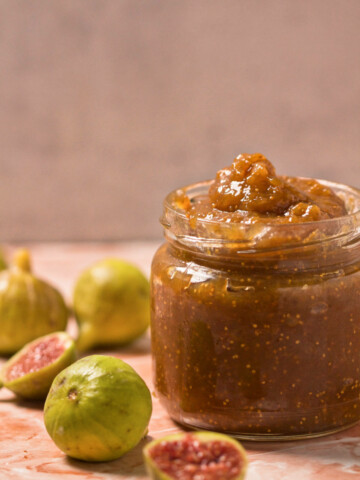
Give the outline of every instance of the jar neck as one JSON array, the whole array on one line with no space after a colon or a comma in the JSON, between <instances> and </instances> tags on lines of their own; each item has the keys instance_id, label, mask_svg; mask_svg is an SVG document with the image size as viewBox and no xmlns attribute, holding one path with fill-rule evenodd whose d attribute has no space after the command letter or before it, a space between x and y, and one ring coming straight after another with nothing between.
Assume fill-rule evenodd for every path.
<instances>
[{"instance_id":1,"label":"jar neck","mask_svg":"<svg viewBox=\"0 0 360 480\"><path fill-rule=\"evenodd\" d=\"M336 218L314 222L294 223L271 222L237 223L214 221L203 218L189 218L184 210L179 207L179 191L172 192L166 197L161 222L165 231L165 236L175 254L215 268L230 269L249 268L253 270L271 268L283 272L291 271L293 275L298 271L332 271L343 268L349 268L360 263L360 191L351 187L332 182L320 181L344 199L349 214ZM207 193L209 186L209 181L186 187L180 191L189 201Z\"/></svg>"},{"instance_id":2,"label":"jar neck","mask_svg":"<svg viewBox=\"0 0 360 480\"><path fill-rule=\"evenodd\" d=\"M266 269L274 271L279 274L283 273L295 275L304 271L318 273L334 272L340 270L358 270L360 266L360 232L356 235L348 235L344 237L327 239L312 244L285 246L263 249L244 249L240 243L238 247L233 243L221 242L205 242L201 239L186 239L182 236L174 235L169 231L165 231L165 237L174 255L188 262L189 261L208 267L221 270L227 270L262 271Z\"/></svg>"}]
</instances>

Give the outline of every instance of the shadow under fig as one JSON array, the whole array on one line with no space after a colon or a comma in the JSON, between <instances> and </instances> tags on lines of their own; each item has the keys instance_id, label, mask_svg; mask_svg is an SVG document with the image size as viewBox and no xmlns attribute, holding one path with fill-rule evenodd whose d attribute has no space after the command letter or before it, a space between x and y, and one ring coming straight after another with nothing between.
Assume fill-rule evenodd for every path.
<instances>
[{"instance_id":1,"label":"shadow under fig","mask_svg":"<svg viewBox=\"0 0 360 480\"><path fill-rule=\"evenodd\" d=\"M1 398L0 400L0 404L4 403L9 404L13 404L17 406L17 407L29 409L39 410L43 410L44 406L45 400L28 400L18 397L14 395L8 398Z\"/></svg>"},{"instance_id":2,"label":"shadow under fig","mask_svg":"<svg viewBox=\"0 0 360 480\"><path fill-rule=\"evenodd\" d=\"M89 472L104 473L116 476L123 475L139 476L139 477L147 475L142 451L146 444L154 439L150 436L145 437L138 445L120 458L116 460L108 462L87 462L66 457L66 462L73 467L85 471Z\"/></svg>"}]
</instances>

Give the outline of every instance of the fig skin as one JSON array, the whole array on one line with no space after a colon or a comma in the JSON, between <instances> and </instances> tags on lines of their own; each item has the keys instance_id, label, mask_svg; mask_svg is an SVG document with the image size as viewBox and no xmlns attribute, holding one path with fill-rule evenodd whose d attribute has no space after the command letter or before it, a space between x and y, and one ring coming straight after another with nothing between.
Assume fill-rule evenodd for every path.
<instances>
[{"instance_id":1,"label":"fig skin","mask_svg":"<svg viewBox=\"0 0 360 480\"><path fill-rule=\"evenodd\" d=\"M227 435L215 432L205 431L196 431L198 432L184 433L179 433L170 435L154 440L146 445L143 450L143 454L148 474L152 480L174 480L174 478L162 471L160 469L155 461L151 457L150 450L156 445L163 442L172 442L180 440L190 435L192 437L201 443L206 443L214 441L219 441L228 443L230 445L235 447L242 459L242 466L241 471L238 476L233 478L232 480L243 480L246 474L248 465L248 461L246 452L239 442Z\"/></svg>"},{"instance_id":2,"label":"fig skin","mask_svg":"<svg viewBox=\"0 0 360 480\"><path fill-rule=\"evenodd\" d=\"M71 337L65 332L57 332L41 337L27 344L4 364L0 372L0 384L10 390L20 397L29 400L35 400L44 399L48 393L52 383L57 374L76 360L76 356L75 343ZM43 341L45 342L55 336L59 337L64 343L64 350L62 354L50 364L41 368L36 371L27 373L20 377L11 380L7 380L7 373L8 369L20 360L33 345Z\"/></svg>"},{"instance_id":3,"label":"fig skin","mask_svg":"<svg viewBox=\"0 0 360 480\"><path fill-rule=\"evenodd\" d=\"M0 250L0 271L3 270L7 268L7 264L4 257L2 250Z\"/></svg>"},{"instance_id":4,"label":"fig skin","mask_svg":"<svg viewBox=\"0 0 360 480\"><path fill-rule=\"evenodd\" d=\"M32 275L29 254L27 250L21 250L16 253L13 266L6 270L0 272L0 355L12 355L29 342L44 335L66 329L69 311L59 291L46 282Z\"/></svg>"},{"instance_id":5,"label":"fig skin","mask_svg":"<svg viewBox=\"0 0 360 480\"><path fill-rule=\"evenodd\" d=\"M58 448L70 457L81 460L93 462L111 461L118 458L136 446L146 434L152 411L152 403L150 391L145 383L130 365L115 357L99 355L92 355L83 358L64 370L55 378L45 403L44 418L46 429Z\"/></svg>"},{"instance_id":6,"label":"fig skin","mask_svg":"<svg viewBox=\"0 0 360 480\"><path fill-rule=\"evenodd\" d=\"M114 258L108 258L98 262L82 272L75 285L73 299L73 308L79 327L79 337L77 341L77 348L81 351L88 351L96 347L107 347L127 344L133 341L146 331L150 322L150 292L149 281L136 266L122 260Z\"/></svg>"}]
</instances>

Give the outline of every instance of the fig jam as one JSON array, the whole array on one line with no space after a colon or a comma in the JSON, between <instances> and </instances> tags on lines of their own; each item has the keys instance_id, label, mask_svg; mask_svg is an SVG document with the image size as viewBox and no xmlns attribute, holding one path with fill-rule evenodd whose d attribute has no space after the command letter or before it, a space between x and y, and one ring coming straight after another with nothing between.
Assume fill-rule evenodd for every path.
<instances>
[{"instance_id":1,"label":"fig jam","mask_svg":"<svg viewBox=\"0 0 360 480\"><path fill-rule=\"evenodd\" d=\"M173 419L187 426L224 432L246 439L273 440L317 436L339 430L356 423L360 415L360 192L348 186L310 179L278 177L269 161L259 154L254 156L245 154L236 158L232 166L222 170L214 181L189 186L171 193L165 200L162 220L166 241L155 255L152 266L152 347L155 389Z\"/></svg>"},{"instance_id":2,"label":"fig jam","mask_svg":"<svg viewBox=\"0 0 360 480\"><path fill-rule=\"evenodd\" d=\"M255 222L274 221L278 223L308 222L337 217L347 214L344 202L329 188L312 179L293 178L284 176L277 176L273 165L262 154L242 154L235 158L231 166L219 171L214 182L209 189L208 195L193 206L194 212L203 217L208 216L219 221L242 221ZM198 207L203 203L201 211Z\"/></svg>"}]
</instances>

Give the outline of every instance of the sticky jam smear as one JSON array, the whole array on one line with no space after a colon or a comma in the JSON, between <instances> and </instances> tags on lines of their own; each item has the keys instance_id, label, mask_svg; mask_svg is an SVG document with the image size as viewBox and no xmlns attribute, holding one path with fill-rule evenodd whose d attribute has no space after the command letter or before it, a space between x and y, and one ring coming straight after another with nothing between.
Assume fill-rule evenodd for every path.
<instances>
[{"instance_id":1,"label":"sticky jam smear","mask_svg":"<svg viewBox=\"0 0 360 480\"><path fill-rule=\"evenodd\" d=\"M48 338L46 341L40 341L31 347L21 356L17 359L15 363L8 368L6 374L7 381L14 380L25 375L39 370L49 365L64 353L65 347L64 342L57 336Z\"/></svg>"},{"instance_id":2,"label":"sticky jam smear","mask_svg":"<svg viewBox=\"0 0 360 480\"><path fill-rule=\"evenodd\" d=\"M243 460L238 450L232 445L226 442L215 440L211 440L207 442L199 441L194 435L189 434L176 441L167 441L161 442L154 446L149 452L151 457L157 465L159 469L175 480L231 480L237 478L241 471L243 464Z\"/></svg>"}]
</instances>

